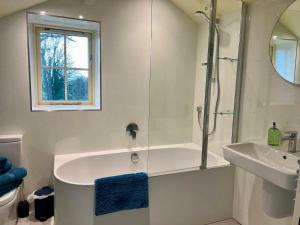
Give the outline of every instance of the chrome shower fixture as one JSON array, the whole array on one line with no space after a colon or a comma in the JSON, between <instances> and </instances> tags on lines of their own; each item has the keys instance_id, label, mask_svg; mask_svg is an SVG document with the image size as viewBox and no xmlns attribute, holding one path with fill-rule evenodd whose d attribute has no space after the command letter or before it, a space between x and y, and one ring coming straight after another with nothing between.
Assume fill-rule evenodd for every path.
<instances>
[{"instance_id":1,"label":"chrome shower fixture","mask_svg":"<svg viewBox=\"0 0 300 225\"><path fill-rule=\"evenodd\" d=\"M207 14L203 11L199 10L198 10L194 12L196 13L195 14L198 16L202 16L205 17L207 21L210 21L210 19Z\"/></svg>"},{"instance_id":2,"label":"chrome shower fixture","mask_svg":"<svg viewBox=\"0 0 300 225\"><path fill-rule=\"evenodd\" d=\"M220 57L217 59L222 60L226 60L232 62L236 62L239 60L235 58L225 57Z\"/></svg>"},{"instance_id":3,"label":"chrome shower fixture","mask_svg":"<svg viewBox=\"0 0 300 225\"><path fill-rule=\"evenodd\" d=\"M219 67L220 51L220 47L221 35L220 30L218 25L220 21L219 19L216 19L216 23L214 26L216 33L216 49L215 53L213 53L214 62L213 69L214 71L211 78L211 82L216 84L217 86L217 95L215 105L214 114L213 127L211 131L208 131L208 135L212 135L216 131L217 123L217 118L221 94L220 75ZM199 10L194 12L196 13L194 14L204 17L205 21L210 24L211 21L209 17L204 11ZM201 131L203 131L203 128L201 124L201 120L202 110L200 112L198 108L197 109L199 126L200 126ZM207 66L208 68L208 62L204 62L203 64L202 62L202 66Z\"/></svg>"},{"instance_id":4,"label":"chrome shower fixture","mask_svg":"<svg viewBox=\"0 0 300 225\"><path fill-rule=\"evenodd\" d=\"M201 10L197 10L196 12L195 10L195 14L196 16L200 16L204 17L205 21L209 23L210 21L210 20L209 16L206 14L207 13ZM219 24L220 23L220 19L218 18L216 18L216 24Z\"/></svg>"}]
</instances>

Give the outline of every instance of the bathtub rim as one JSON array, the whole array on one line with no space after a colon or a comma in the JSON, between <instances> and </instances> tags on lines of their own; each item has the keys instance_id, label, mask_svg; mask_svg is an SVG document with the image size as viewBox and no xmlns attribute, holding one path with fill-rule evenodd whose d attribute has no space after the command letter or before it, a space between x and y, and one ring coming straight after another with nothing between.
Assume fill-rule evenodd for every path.
<instances>
[{"instance_id":1,"label":"bathtub rim","mask_svg":"<svg viewBox=\"0 0 300 225\"><path fill-rule=\"evenodd\" d=\"M66 180L62 178L58 175L58 169L65 164L81 158L84 158L92 156L107 155L123 153L144 151L148 151L160 149L179 148L186 148L192 150L198 151L202 151L201 146L194 143L181 143L183 144L160 145L148 147L138 147L122 149L103 150L84 152L77 153L59 154L55 155L54 160L54 178L61 182L72 185L85 186L90 186L94 183L83 183L73 182ZM201 171L200 166L200 159L199 161L199 166L187 167L187 168L169 171L156 172L152 173L148 173L149 177L154 177L173 174L190 172L195 171ZM209 155L212 155L217 161L217 163L208 167L206 170L232 166L231 164L223 158L215 153L209 151Z\"/></svg>"}]
</instances>

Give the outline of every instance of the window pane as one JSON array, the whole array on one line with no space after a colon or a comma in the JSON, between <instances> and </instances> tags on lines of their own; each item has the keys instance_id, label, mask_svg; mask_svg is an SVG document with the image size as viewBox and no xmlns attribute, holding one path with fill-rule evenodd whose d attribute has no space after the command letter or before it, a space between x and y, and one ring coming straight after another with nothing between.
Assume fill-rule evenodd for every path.
<instances>
[{"instance_id":1,"label":"window pane","mask_svg":"<svg viewBox=\"0 0 300 225\"><path fill-rule=\"evenodd\" d=\"M65 100L65 91L64 70L60 69L43 69L42 72L42 100L47 101L54 101Z\"/></svg>"},{"instance_id":2,"label":"window pane","mask_svg":"<svg viewBox=\"0 0 300 225\"><path fill-rule=\"evenodd\" d=\"M72 68L83 68L88 69L89 65L88 64L89 60L88 43L88 39L87 37L73 36L68 36L66 37L67 59L67 67Z\"/></svg>"},{"instance_id":3,"label":"window pane","mask_svg":"<svg viewBox=\"0 0 300 225\"><path fill-rule=\"evenodd\" d=\"M40 43L41 65L44 66L48 66L55 67L55 66L59 67L63 67L64 65L64 35L60 34L56 34L52 33L43 32L41 33L40 34Z\"/></svg>"},{"instance_id":4,"label":"window pane","mask_svg":"<svg viewBox=\"0 0 300 225\"><path fill-rule=\"evenodd\" d=\"M68 100L73 101L88 101L88 71L73 70L69 70L67 73L67 86Z\"/></svg>"},{"instance_id":5,"label":"window pane","mask_svg":"<svg viewBox=\"0 0 300 225\"><path fill-rule=\"evenodd\" d=\"M277 71L282 77L291 82L294 82L295 78L296 59L297 57L297 41L295 40L289 40L275 39L275 47L276 45L275 52L275 67Z\"/></svg>"}]
</instances>

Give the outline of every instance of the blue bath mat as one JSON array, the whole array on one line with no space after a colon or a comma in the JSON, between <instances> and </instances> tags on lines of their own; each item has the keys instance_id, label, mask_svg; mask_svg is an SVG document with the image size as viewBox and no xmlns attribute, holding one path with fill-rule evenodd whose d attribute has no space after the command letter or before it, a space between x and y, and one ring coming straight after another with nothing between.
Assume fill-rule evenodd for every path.
<instances>
[{"instance_id":1,"label":"blue bath mat","mask_svg":"<svg viewBox=\"0 0 300 225\"><path fill-rule=\"evenodd\" d=\"M145 173L139 173L135 174L129 174L102 178L95 180L95 215L97 216L120 211L126 210L143 208L147 208L149 204L148 193L148 175Z\"/></svg>"}]
</instances>

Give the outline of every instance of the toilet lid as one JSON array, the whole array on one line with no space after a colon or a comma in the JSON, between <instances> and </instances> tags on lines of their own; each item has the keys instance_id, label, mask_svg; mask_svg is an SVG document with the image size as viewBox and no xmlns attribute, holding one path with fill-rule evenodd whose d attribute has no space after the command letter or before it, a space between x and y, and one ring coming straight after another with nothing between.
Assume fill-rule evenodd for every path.
<instances>
[{"instance_id":1,"label":"toilet lid","mask_svg":"<svg viewBox=\"0 0 300 225\"><path fill-rule=\"evenodd\" d=\"M16 195L18 191L18 189L15 189L6 194L0 197L0 207L5 205L13 200Z\"/></svg>"}]
</instances>

